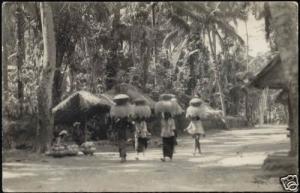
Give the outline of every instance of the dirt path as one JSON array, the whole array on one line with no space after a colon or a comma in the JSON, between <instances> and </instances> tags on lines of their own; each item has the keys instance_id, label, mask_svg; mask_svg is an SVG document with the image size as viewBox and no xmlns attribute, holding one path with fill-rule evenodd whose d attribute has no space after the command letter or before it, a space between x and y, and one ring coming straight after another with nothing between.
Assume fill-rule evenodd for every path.
<instances>
[{"instance_id":1,"label":"dirt path","mask_svg":"<svg viewBox=\"0 0 300 193\"><path fill-rule=\"evenodd\" d=\"M94 156L81 156L56 159L50 157L43 161L11 162L6 162L2 164L3 170L3 191L39 192L48 191L68 191L72 192L77 191L114 191L118 192L123 191L283 191L278 178L265 179L258 177L263 174L260 168L263 161L268 154L279 151L287 151L289 147L286 128L284 127L272 127L258 128L243 130L238 130L224 131L208 135L202 142L203 151L203 155L192 156L193 142L190 137L182 137L178 139L178 144L173 162L162 162L158 159L161 157L161 149L156 148L149 149L145 157L138 161L134 161L135 152L130 152L128 156L128 162L123 164L119 163L119 158L117 152L99 152Z\"/></svg>"}]
</instances>

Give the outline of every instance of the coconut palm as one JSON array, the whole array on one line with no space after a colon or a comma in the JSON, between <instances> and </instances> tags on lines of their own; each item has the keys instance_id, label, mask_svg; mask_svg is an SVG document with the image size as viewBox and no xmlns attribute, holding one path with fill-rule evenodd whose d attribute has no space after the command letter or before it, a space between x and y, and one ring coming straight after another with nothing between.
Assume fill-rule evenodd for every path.
<instances>
[{"instance_id":1,"label":"coconut palm","mask_svg":"<svg viewBox=\"0 0 300 193\"><path fill-rule=\"evenodd\" d=\"M244 43L243 39L237 34L233 26L229 24L230 20L237 24L237 19L247 19L246 11L238 11L244 4L229 3L213 2L202 3L191 2L187 3L179 2L169 4L171 12L168 12L167 17L169 17L169 23L170 23L177 28L172 31L165 37L164 41L164 45L168 46L172 39L179 37L181 38L179 52L181 51L183 46L182 43L187 41L182 38L182 34L190 33L191 30L196 31L201 34L200 38L204 39L207 37L209 41L209 45L211 52L211 56L213 60L214 65L213 69L216 82L218 87L221 104L224 116L226 111L225 107L223 89L221 83L220 76L220 72L219 68L217 64L219 63L217 56L217 37L219 41L221 46L225 51L224 44L222 34L232 37L235 40L243 45ZM192 21L187 21L182 17L186 17ZM199 50L192 50L191 53L195 53ZM187 55L187 57L191 57L191 55Z\"/></svg>"}]
</instances>

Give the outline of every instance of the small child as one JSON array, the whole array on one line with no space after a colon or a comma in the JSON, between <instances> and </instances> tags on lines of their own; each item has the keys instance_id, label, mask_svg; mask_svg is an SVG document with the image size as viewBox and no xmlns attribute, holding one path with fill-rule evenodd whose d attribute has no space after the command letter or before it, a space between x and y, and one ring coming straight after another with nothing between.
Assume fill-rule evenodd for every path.
<instances>
[{"instance_id":1,"label":"small child","mask_svg":"<svg viewBox=\"0 0 300 193\"><path fill-rule=\"evenodd\" d=\"M65 130L62 130L58 135L56 143L56 145L64 145L61 143L63 143L65 138L68 134L69 133Z\"/></svg>"},{"instance_id":2,"label":"small child","mask_svg":"<svg viewBox=\"0 0 300 193\"><path fill-rule=\"evenodd\" d=\"M137 118L135 124L135 149L137 153L136 158L136 160L139 160L139 153L143 152L143 156L145 156L145 150L147 149L148 143L148 139L149 133L147 129L147 125L145 120L142 118Z\"/></svg>"}]
</instances>

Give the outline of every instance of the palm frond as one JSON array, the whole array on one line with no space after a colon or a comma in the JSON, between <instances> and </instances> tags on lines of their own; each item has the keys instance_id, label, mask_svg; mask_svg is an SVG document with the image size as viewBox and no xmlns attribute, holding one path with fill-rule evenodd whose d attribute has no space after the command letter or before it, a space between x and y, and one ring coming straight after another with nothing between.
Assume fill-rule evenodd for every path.
<instances>
[{"instance_id":1,"label":"palm frond","mask_svg":"<svg viewBox=\"0 0 300 193\"><path fill-rule=\"evenodd\" d=\"M170 22L173 26L175 26L179 28L179 29L184 31L188 33L189 31L190 33L190 26L181 18L177 15L175 14L171 14L170 16L169 14Z\"/></svg>"},{"instance_id":2,"label":"palm frond","mask_svg":"<svg viewBox=\"0 0 300 193\"><path fill-rule=\"evenodd\" d=\"M204 15L201 15L193 11L191 11L192 9L187 6L185 6L181 4L174 4L174 8L175 6L176 8L181 10L183 12L193 20L197 22L203 23L205 22Z\"/></svg>"},{"instance_id":3,"label":"palm frond","mask_svg":"<svg viewBox=\"0 0 300 193\"><path fill-rule=\"evenodd\" d=\"M197 49L195 50L194 50L189 53L189 57L196 53L200 51L201 50Z\"/></svg>"},{"instance_id":4,"label":"palm frond","mask_svg":"<svg viewBox=\"0 0 300 193\"><path fill-rule=\"evenodd\" d=\"M220 34L215 27L214 29L213 27L214 33L216 33L217 37L218 37L222 48L224 47L224 43L223 39Z\"/></svg>"},{"instance_id":5,"label":"palm frond","mask_svg":"<svg viewBox=\"0 0 300 193\"><path fill-rule=\"evenodd\" d=\"M214 21L218 26L220 28L226 33L230 36L236 39L243 45L244 45L244 41L240 35L238 35L235 29L231 25L224 21L217 19L213 18L215 19L213 19Z\"/></svg>"},{"instance_id":6,"label":"palm frond","mask_svg":"<svg viewBox=\"0 0 300 193\"><path fill-rule=\"evenodd\" d=\"M178 30L173 30L175 31L172 31L166 35L163 41L162 45L165 47L169 47L170 46L170 42L178 35Z\"/></svg>"}]
</instances>

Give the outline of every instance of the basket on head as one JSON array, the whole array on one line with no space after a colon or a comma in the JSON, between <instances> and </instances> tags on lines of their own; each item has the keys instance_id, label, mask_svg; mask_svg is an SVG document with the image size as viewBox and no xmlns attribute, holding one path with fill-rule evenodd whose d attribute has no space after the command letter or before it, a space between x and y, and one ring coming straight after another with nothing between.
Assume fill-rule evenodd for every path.
<instances>
[{"instance_id":1,"label":"basket on head","mask_svg":"<svg viewBox=\"0 0 300 193\"><path fill-rule=\"evenodd\" d=\"M159 97L159 101L168 101L172 99L172 98L176 98L177 97L173 94L161 94Z\"/></svg>"},{"instance_id":2,"label":"basket on head","mask_svg":"<svg viewBox=\"0 0 300 193\"><path fill-rule=\"evenodd\" d=\"M194 98L190 100L189 105L192 106L198 107L204 102L199 98Z\"/></svg>"},{"instance_id":3,"label":"basket on head","mask_svg":"<svg viewBox=\"0 0 300 193\"><path fill-rule=\"evenodd\" d=\"M113 99L116 104L117 105L112 106L110 111L110 115L113 117L121 118L133 116L133 106L128 103L129 101L129 96L124 94L118 94L120 95L116 95Z\"/></svg>"},{"instance_id":4,"label":"basket on head","mask_svg":"<svg viewBox=\"0 0 300 193\"><path fill-rule=\"evenodd\" d=\"M115 105L111 107L110 114L111 117L121 118L128 117L132 117L134 113L133 112L133 105L126 103L128 104L120 105Z\"/></svg>"},{"instance_id":5,"label":"basket on head","mask_svg":"<svg viewBox=\"0 0 300 193\"><path fill-rule=\"evenodd\" d=\"M200 98L195 98L191 99L189 103L191 105L187 108L186 113L186 117L203 117L203 113L200 107L203 102Z\"/></svg>"},{"instance_id":6,"label":"basket on head","mask_svg":"<svg viewBox=\"0 0 300 193\"><path fill-rule=\"evenodd\" d=\"M151 115L151 108L147 105L145 100L141 98L139 98L134 101L135 105L134 106L134 117L135 119L144 118L149 118Z\"/></svg>"},{"instance_id":7,"label":"basket on head","mask_svg":"<svg viewBox=\"0 0 300 193\"><path fill-rule=\"evenodd\" d=\"M194 117L199 117L199 118L203 117L203 115L202 111L200 107L190 106L189 106L186 111L186 115L187 119L189 117L193 118Z\"/></svg>"},{"instance_id":8,"label":"basket on head","mask_svg":"<svg viewBox=\"0 0 300 193\"><path fill-rule=\"evenodd\" d=\"M146 105L146 101L144 99L140 98L139 98L135 100L134 99L134 103L136 106L145 105Z\"/></svg>"},{"instance_id":9,"label":"basket on head","mask_svg":"<svg viewBox=\"0 0 300 193\"><path fill-rule=\"evenodd\" d=\"M173 114L175 115L179 115L183 113L184 111L180 105L179 104L176 98L172 98L171 101L172 103L173 101L175 108L174 106L175 110Z\"/></svg>"},{"instance_id":10,"label":"basket on head","mask_svg":"<svg viewBox=\"0 0 300 193\"><path fill-rule=\"evenodd\" d=\"M155 113L161 113L168 112L172 114L174 114L176 112L176 108L175 104L171 101L167 101L163 100L162 101L158 101L155 105Z\"/></svg>"},{"instance_id":11,"label":"basket on head","mask_svg":"<svg viewBox=\"0 0 300 193\"><path fill-rule=\"evenodd\" d=\"M122 105L126 104L129 100L129 96L125 94L120 94L116 95L113 99L113 101L118 105Z\"/></svg>"},{"instance_id":12,"label":"basket on head","mask_svg":"<svg viewBox=\"0 0 300 193\"><path fill-rule=\"evenodd\" d=\"M183 111L183 110L179 105L174 94L162 94L161 96L160 94L159 101L156 103L155 108L155 113L161 113L168 112L172 114L173 115L177 115L182 113Z\"/></svg>"}]
</instances>

